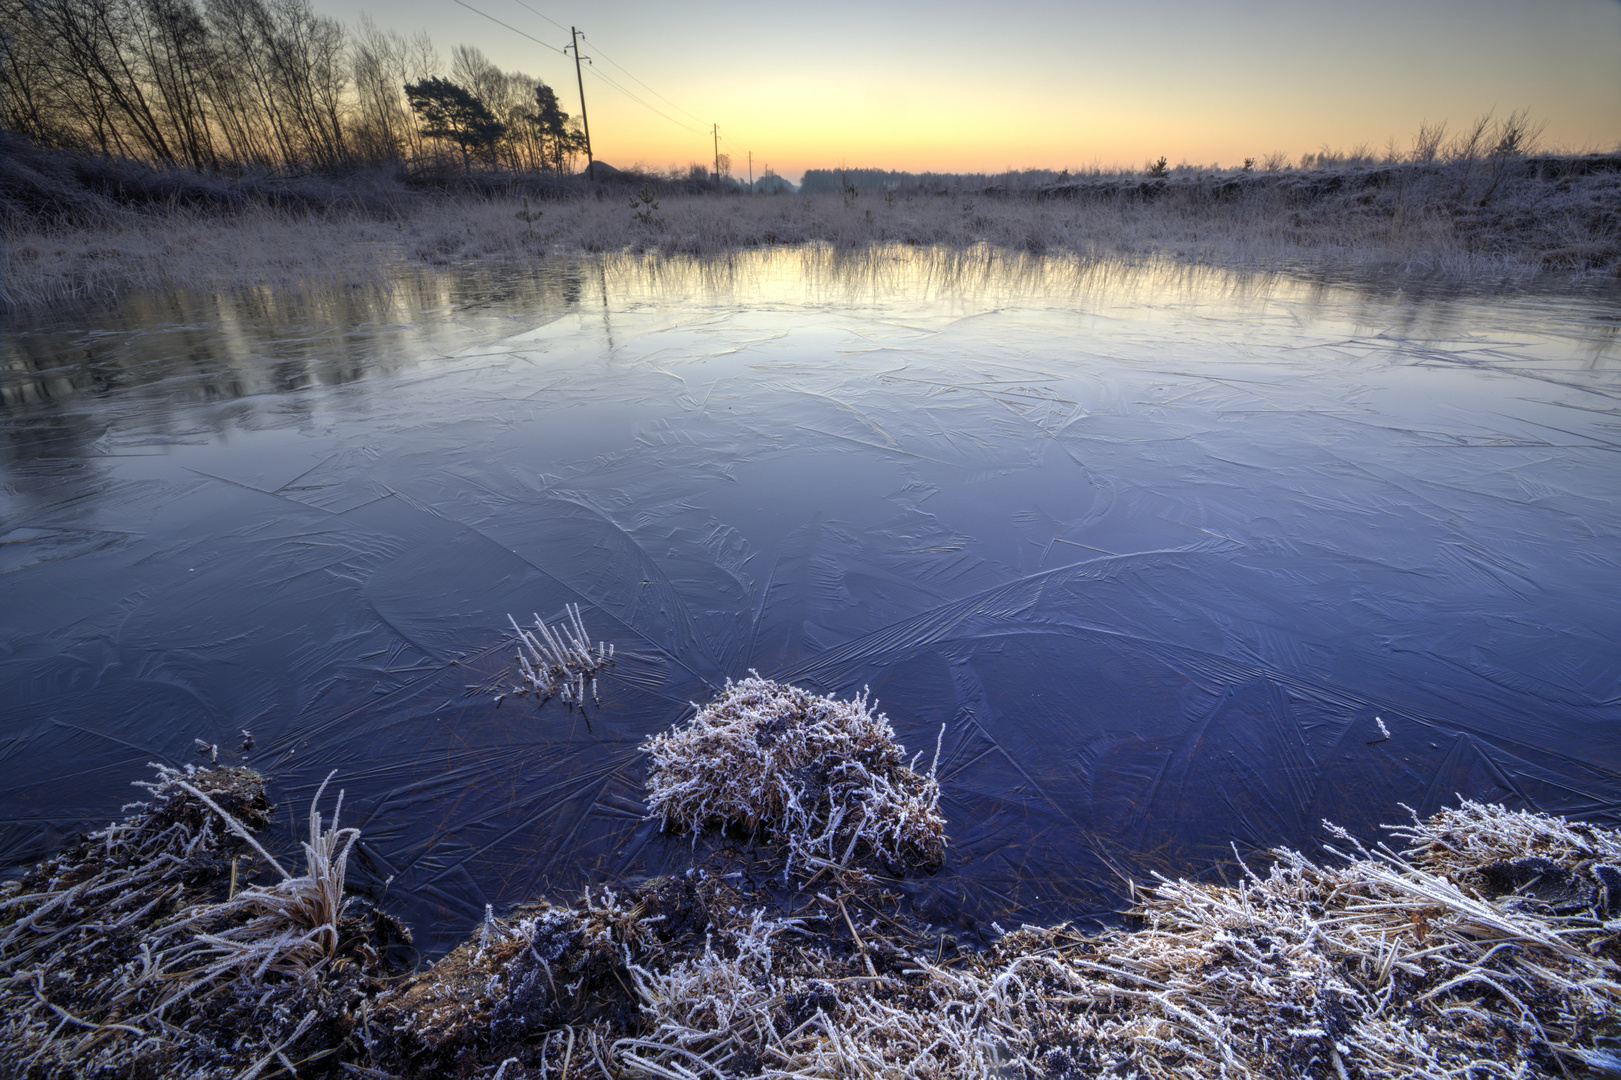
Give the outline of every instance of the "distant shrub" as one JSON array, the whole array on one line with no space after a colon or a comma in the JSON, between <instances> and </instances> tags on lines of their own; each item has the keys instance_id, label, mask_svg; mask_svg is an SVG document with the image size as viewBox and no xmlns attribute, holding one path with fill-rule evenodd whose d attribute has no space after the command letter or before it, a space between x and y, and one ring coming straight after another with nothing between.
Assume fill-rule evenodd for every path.
<instances>
[{"instance_id":1,"label":"distant shrub","mask_svg":"<svg viewBox=\"0 0 1621 1080\"><path fill-rule=\"evenodd\" d=\"M1158 160L1149 166L1147 174L1150 178L1165 178L1169 173L1168 159L1162 155Z\"/></svg>"}]
</instances>

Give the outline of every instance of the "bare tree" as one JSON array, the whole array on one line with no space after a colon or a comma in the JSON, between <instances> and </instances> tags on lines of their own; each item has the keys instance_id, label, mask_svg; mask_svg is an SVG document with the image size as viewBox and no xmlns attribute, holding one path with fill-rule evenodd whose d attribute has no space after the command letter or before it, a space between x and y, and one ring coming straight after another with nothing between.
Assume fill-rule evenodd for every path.
<instances>
[{"instance_id":1,"label":"bare tree","mask_svg":"<svg viewBox=\"0 0 1621 1080\"><path fill-rule=\"evenodd\" d=\"M271 0L261 6L265 20L260 24L261 44L269 54L273 88L281 111L291 121L288 128L299 140L288 161L303 160L319 167L334 167L347 160L339 105L348 78L343 66L344 38L340 23L315 14L308 0Z\"/></svg>"},{"instance_id":2,"label":"bare tree","mask_svg":"<svg viewBox=\"0 0 1621 1080\"><path fill-rule=\"evenodd\" d=\"M205 24L191 0L143 0L144 17L134 23L140 55L173 133L176 149L185 163L199 168L217 164L204 95L212 52Z\"/></svg>"},{"instance_id":3,"label":"bare tree","mask_svg":"<svg viewBox=\"0 0 1621 1080\"><path fill-rule=\"evenodd\" d=\"M398 161L406 150L413 127L401 88L411 79L407 67L408 43L398 33L380 30L368 16L363 16L352 46L352 67L357 113L352 129L358 155L371 162Z\"/></svg>"},{"instance_id":4,"label":"bare tree","mask_svg":"<svg viewBox=\"0 0 1621 1080\"><path fill-rule=\"evenodd\" d=\"M40 0L33 8L39 26L47 38L60 101L69 115L75 115L104 152L146 157L166 164L178 160L167 127L159 114L135 44L139 34L140 9L129 0Z\"/></svg>"},{"instance_id":5,"label":"bare tree","mask_svg":"<svg viewBox=\"0 0 1621 1080\"><path fill-rule=\"evenodd\" d=\"M1442 150L1448 123L1444 120L1433 123L1423 120L1418 131L1414 136L1411 160L1420 164L1433 164Z\"/></svg>"},{"instance_id":6,"label":"bare tree","mask_svg":"<svg viewBox=\"0 0 1621 1080\"><path fill-rule=\"evenodd\" d=\"M52 81L45 42L35 22L33 5L25 0L0 0L0 125L25 134L36 141L46 143L60 142L63 137L52 117L52 103L48 92Z\"/></svg>"},{"instance_id":7,"label":"bare tree","mask_svg":"<svg viewBox=\"0 0 1621 1080\"><path fill-rule=\"evenodd\" d=\"M439 80L443 67L426 33L407 39L364 18L353 36L335 20L317 14L310 0L0 0L0 124L47 144L197 168L341 168L357 162L379 163L418 160L438 153L445 136L429 136L407 103L405 87ZM487 114L461 126L464 166L474 162L515 169L563 168L576 152L578 134L545 83L521 72L504 72L476 48L456 48L451 73Z\"/></svg>"},{"instance_id":8,"label":"bare tree","mask_svg":"<svg viewBox=\"0 0 1621 1080\"><path fill-rule=\"evenodd\" d=\"M236 113L236 124L245 138L259 144L264 162L283 164L295 159L298 139L277 90L275 59L264 46L272 30L270 15L260 0L205 0L208 20L215 34L217 71L215 85L225 91L220 95Z\"/></svg>"}]
</instances>

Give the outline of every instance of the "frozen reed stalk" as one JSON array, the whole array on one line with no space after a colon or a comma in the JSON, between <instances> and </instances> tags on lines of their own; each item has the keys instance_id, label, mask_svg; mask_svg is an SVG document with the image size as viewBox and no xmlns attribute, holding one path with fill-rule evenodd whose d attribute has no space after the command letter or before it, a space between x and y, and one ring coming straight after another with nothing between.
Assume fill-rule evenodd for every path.
<instances>
[{"instance_id":1,"label":"frozen reed stalk","mask_svg":"<svg viewBox=\"0 0 1621 1080\"><path fill-rule=\"evenodd\" d=\"M514 688L513 694L535 693L543 703L557 692L570 705L584 705L588 681L593 700L598 700L596 683L598 672L615 662L613 646L602 643L592 643L583 625L578 604L565 605L565 619L555 627L548 626L537 613L533 630L524 629L509 614L509 621L517 634L520 647L517 656L518 673L523 685Z\"/></svg>"},{"instance_id":2,"label":"frozen reed stalk","mask_svg":"<svg viewBox=\"0 0 1621 1080\"><path fill-rule=\"evenodd\" d=\"M947 843L934 768L922 775L907 767L903 749L884 715L871 712L866 695L844 702L753 676L727 686L686 725L654 737L644 746L652 760L649 782L649 816L662 818L664 826L697 830L710 823L737 824L753 832L763 829L787 845L791 864L847 866L858 853L898 864L910 859L937 864Z\"/></svg>"},{"instance_id":3,"label":"frozen reed stalk","mask_svg":"<svg viewBox=\"0 0 1621 1080\"><path fill-rule=\"evenodd\" d=\"M267 971L277 971L305 978L336 954L339 940L338 925L347 904L345 885L348 858L360 835L359 829L338 827L344 792L339 792L330 826L324 828L319 803L334 773L326 776L312 800L309 813L309 838L303 844L307 873L295 877L277 865L283 879L270 886L250 886L223 903L198 908L186 924L197 927L196 943L203 966L186 988L187 992L225 976L262 980ZM232 925L209 932L220 921L233 921Z\"/></svg>"}]
</instances>

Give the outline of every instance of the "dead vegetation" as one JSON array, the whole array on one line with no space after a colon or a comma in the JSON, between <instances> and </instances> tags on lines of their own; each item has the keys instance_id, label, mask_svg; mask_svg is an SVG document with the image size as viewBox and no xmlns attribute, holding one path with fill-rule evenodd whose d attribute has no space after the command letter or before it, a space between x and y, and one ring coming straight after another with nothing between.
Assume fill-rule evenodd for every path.
<instances>
[{"instance_id":1,"label":"dead vegetation","mask_svg":"<svg viewBox=\"0 0 1621 1080\"><path fill-rule=\"evenodd\" d=\"M623 253L652 259L715 258L759 248L818 245L845 254L897 248L957 250L975 248L1094 261L1171 263L1342 275L1400 274L1466 280L1531 277L1549 270L1611 276L1621 271L1621 156L1535 156L1489 147L1469 154L1382 162L1322 154L1309 167L1249 170L1174 168L1164 177L1096 175L1031 189L867 191L836 195L740 197L660 192L657 211L627 209L624 189L610 185L549 200L539 223L521 194L414 194L377 210L372 199L313 206L252 203L230 210L181 204L155 210L110 210L89 220L16 213L1 223L0 307L17 310L69 301L107 301L142 290L304 289L387 284L405 274L477 267L511 270Z\"/></svg>"},{"instance_id":2,"label":"dead vegetation","mask_svg":"<svg viewBox=\"0 0 1621 1080\"><path fill-rule=\"evenodd\" d=\"M312 814L305 877L288 875L250 834L269 820L261 782L243 769L161 774L147 805L32 873L0 900L0 1061L10 1075L580 1078L1044 1078L1115 1077L1516 1078L1614 1075L1621 1066L1621 833L1472 801L1390 829L1394 846L1367 846L1333 826L1326 860L1283 849L1233 886L1164 879L1140 895L1126 927L1086 935L1066 925L1003 932L987 951L913 920L888 883L943 839L932 778L908 771L886 722L861 699L842 703L756 678L733 684L689 724L652 741L654 810L682 828L753 823L750 841L709 843L686 873L587 895L571 907L537 903L485 921L459 949L417 973L385 979L377 920L345 911L340 872L355 835ZM911 801L910 829L879 829L895 798ZM235 890L238 863L279 880Z\"/></svg>"},{"instance_id":3,"label":"dead vegetation","mask_svg":"<svg viewBox=\"0 0 1621 1080\"><path fill-rule=\"evenodd\" d=\"M39 867L11 887L0 901L0 1068L15 1077L177 1076L268 1076L338 1055L352 1030L355 1005L376 991L385 965L378 948L392 923L378 912L358 913L344 893L345 864L357 833L324 823L312 804L305 875L290 874L254 837L270 820L262 777L245 769L224 767L180 772L161 767L145 801L126 808L128 816ZM276 877L269 884L249 884L267 871Z\"/></svg>"},{"instance_id":4,"label":"dead vegetation","mask_svg":"<svg viewBox=\"0 0 1621 1080\"><path fill-rule=\"evenodd\" d=\"M715 700L701 707L690 722L653 738L644 746L650 758L648 809L668 827L696 831L709 824L736 825L751 833L762 831L786 848L790 866L845 869L858 854L899 867L910 861L936 866L943 857L946 841L933 766L926 775L915 772L921 753L908 763L885 716L872 713L865 694L846 703L754 676L728 684Z\"/></svg>"},{"instance_id":5,"label":"dead vegetation","mask_svg":"<svg viewBox=\"0 0 1621 1080\"><path fill-rule=\"evenodd\" d=\"M1395 830L1407 847L1366 849L1340 834L1346 852L1328 867L1281 850L1272 869L1229 887L1166 880L1142 897L1131 927L1088 936L1066 926L1018 929L982 953L906 920L876 880L840 876L786 904L771 898L782 864L763 867L725 851L683 878L488 923L469 942L385 1004L416 1053L387 1063L401 1075L434 1075L455 1060L513 1076L585 1076L827 1078L1338 1077L1469 1078L1609 1075L1615 1067L1618 913L1611 881L1621 836L1467 801L1462 807ZM519 1012L536 1019L523 1038L512 1025Z\"/></svg>"},{"instance_id":6,"label":"dead vegetation","mask_svg":"<svg viewBox=\"0 0 1621 1080\"><path fill-rule=\"evenodd\" d=\"M588 688L593 702L599 704L598 673L615 662L613 645L600 642L593 645L581 619L579 605L565 605L566 620L551 628L536 614L533 631L523 628L509 614L509 620L517 636L519 647L516 659L518 684L509 692L514 696L534 695L542 705L555 694L572 707L584 707Z\"/></svg>"}]
</instances>

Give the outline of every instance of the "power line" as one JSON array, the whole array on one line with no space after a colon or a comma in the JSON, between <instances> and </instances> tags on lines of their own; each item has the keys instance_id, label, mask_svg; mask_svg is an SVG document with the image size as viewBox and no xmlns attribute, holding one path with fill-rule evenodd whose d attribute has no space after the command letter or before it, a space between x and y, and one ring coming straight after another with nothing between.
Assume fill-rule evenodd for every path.
<instances>
[{"instance_id":1,"label":"power line","mask_svg":"<svg viewBox=\"0 0 1621 1080\"><path fill-rule=\"evenodd\" d=\"M529 5L522 0L514 0L515 3L560 29L566 31L570 29L562 25Z\"/></svg>"},{"instance_id":2,"label":"power line","mask_svg":"<svg viewBox=\"0 0 1621 1080\"><path fill-rule=\"evenodd\" d=\"M669 99L641 80L623 66L601 52L600 48L593 43L593 47L595 58L603 59L650 93L677 111L700 123L702 119L696 116ZM661 112L626 89L594 70L594 74L662 117L674 123L682 123ZM538 17L561 29L568 29L522 0L512 1ZM581 33L580 37L589 41L588 35ZM702 134L695 129L686 128L696 134Z\"/></svg>"},{"instance_id":3,"label":"power line","mask_svg":"<svg viewBox=\"0 0 1621 1080\"><path fill-rule=\"evenodd\" d=\"M608 76L593 67L592 71L594 76L667 121L697 135L701 136L702 132L670 116L643 100Z\"/></svg>"},{"instance_id":4,"label":"power line","mask_svg":"<svg viewBox=\"0 0 1621 1080\"><path fill-rule=\"evenodd\" d=\"M702 119L684 109L654 89L618 63L604 54L593 44L595 56L606 61L650 93L677 111L700 123ZM657 109L593 67L593 74L619 91L663 118L696 134L702 134L698 130L690 127ZM523 0L512 0L519 6L561 30L572 30L536 9ZM586 34L580 33L578 37L589 39ZM566 47L561 51L566 53ZM463 0L457 0L458 4Z\"/></svg>"},{"instance_id":5,"label":"power line","mask_svg":"<svg viewBox=\"0 0 1621 1080\"><path fill-rule=\"evenodd\" d=\"M670 116L644 100L593 66L592 71L594 76L665 120L694 134L702 135L702 132ZM563 55L568 55L568 47L559 48L532 36L476 8L462 0L453 0L459 5L527 39ZM616 62L600 54L598 49L598 54L628 77L677 110L694 119L699 119L661 95ZM521 0L513 1L538 17L563 30L563 26Z\"/></svg>"},{"instance_id":6,"label":"power line","mask_svg":"<svg viewBox=\"0 0 1621 1080\"><path fill-rule=\"evenodd\" d=\"M452 0L457 4L531 41L565 55L565 50L538 39L476 8L462 0Z\"/></svg>"},{"instance_id":7,"label":"power line","mask_svg":"<svg viewBox=\"0 0 1621 1080\"><path fill-rule=\"evenodd\" d=\"M702 124L702 119L684 109L669 99L635 76L621 65L601 52L599 47L594 46L598 58L604 59L641 86L673 108ZM523 0L514 0L520 4Z\"/></svg>"}]
</instances>

